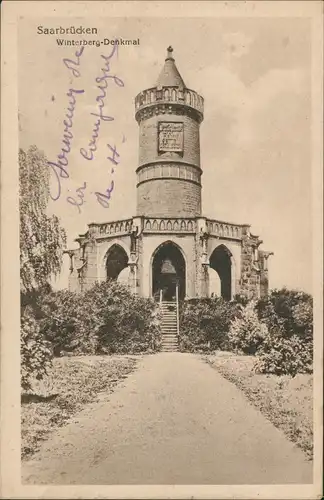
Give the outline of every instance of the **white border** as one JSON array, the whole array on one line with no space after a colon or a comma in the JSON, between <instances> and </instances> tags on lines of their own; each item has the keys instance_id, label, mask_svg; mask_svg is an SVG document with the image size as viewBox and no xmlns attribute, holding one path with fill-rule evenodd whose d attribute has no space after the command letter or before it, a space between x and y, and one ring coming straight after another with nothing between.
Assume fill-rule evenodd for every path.
<instances>
[{"instance_id":1,"label":"white border","mask_svg":"<svg viewBox=\"0 0 324 500\"><path fill-rule=\"evenodd\" d=\"M35 2L3 1L2 6L2 119L1 134L2 144L1 195L1 320L2 324L1 353L1 498L8 498L190 498L291 499L312 499L321 497L322 487L322 439L323 347L322 332L323 320L322 285L323 269L322 252L323 246L322 229L323 209L322 196L323 176L323 21L321 1L211 2L149 2L145 1L135 2L120 1L112 2L65 2L39 1ZM313 266L315 315L315 359L314 394L315 440L314 481L313 485L280 485L164 486L25 486L20 483L20 431L19 298L19 234L17 153L18 149L17 94L17 16L36 17L84 16L89 17L107 16L165 17L169 15L176 17L308 17L312 19L312 92L313 106L312 121L313 159L312 163L313 185Z\"/></svg>"}]
</instances>

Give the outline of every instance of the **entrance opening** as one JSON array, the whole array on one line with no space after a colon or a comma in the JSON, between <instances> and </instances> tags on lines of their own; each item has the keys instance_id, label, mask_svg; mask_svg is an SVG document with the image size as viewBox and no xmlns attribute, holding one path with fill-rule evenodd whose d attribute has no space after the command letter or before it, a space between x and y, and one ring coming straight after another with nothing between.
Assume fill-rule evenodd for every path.
<instances>
[{"instance_id":1,"label":"entrance opening","mask_svg":"<svg viewBox=\"0 0 324 500\"><path fill-rule=\"evenodd\" d=\"M160 246L154 256L152 264L152 287L153 297L158 301L162 290L162 299L166 301L172 301L176 299L176 287L178 287L179 300L184 300L186 291L185 274L185 261L182 253L176 245L171 242L167 242Z\"/></svg>"},{"instance_id":2,"label":"entrance opening","mask_svg":"<svg viewBox=\"0 0 324 500\"><path fill-rule=\"evenodd\" d=\"M127 254L123 248L119 244L115 244L107 251L106 264L106 271L107 279L117 280L124 269L127 268L128 262L128 258Z\"/></svg>"},{"instance_id":3,"label":"entrance opening","mask_svg":"<svg viewBox=\"0 0 324 500\"><path fill-rule=\"evenodd\" d=\"M219 295L218 291L220 291L220 296L226 300L231 300L231 277L232 273L231 254L229 250L223 245L219 245L213 252L210 258L210 268L218 273L219 280L211 280L212 287L215 284L215 290L209 290ZM215 273L209 273L211 277Z\"/></svg>"}]
</instances>

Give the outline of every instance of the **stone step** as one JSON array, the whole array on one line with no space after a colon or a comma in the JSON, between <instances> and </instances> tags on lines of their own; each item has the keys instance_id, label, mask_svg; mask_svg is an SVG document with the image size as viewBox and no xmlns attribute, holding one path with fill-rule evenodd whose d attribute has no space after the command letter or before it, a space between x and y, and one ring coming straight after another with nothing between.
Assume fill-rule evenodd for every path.
<instances>
[{"instance_id":1,"label":"stone step","mask_svg":"<svg viewBox=\"0 0 324 500\"><path fill-rule=\"evenodd\" d=\"M177 312L176 302L161 302L161 327L162 335L161 350L165 352L177 352L179 349L178 333Z\"/></svg>"}]
</instances>

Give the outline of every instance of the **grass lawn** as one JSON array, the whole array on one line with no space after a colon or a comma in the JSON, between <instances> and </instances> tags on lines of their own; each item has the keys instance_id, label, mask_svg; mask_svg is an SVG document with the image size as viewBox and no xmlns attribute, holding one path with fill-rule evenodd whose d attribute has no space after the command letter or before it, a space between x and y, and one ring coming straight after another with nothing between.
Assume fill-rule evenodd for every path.
<instances>
[{"instance_id":1,"label":"grass lawn","mask_svg":"<svg viewBox=\"0 0 324 500\"><path fill-rule=\"evenodd\" d=\"M313 441L313 388L312 375L300 374L295 377L259 374L253 373L253 367L255 360L254 356L239 355L227 352L218 352L214 355L203 356L207 362L221 373L227 379L235 384L246 396L273 424L284 432L288 438L299 446L310 460L312 459Z\"/></svg>"},{"instance_id":2,"label":"grass lawn","mask_svg":"<svg viewBox=\"0 0 324 500\"><path fill-rule=\"evenodd\" d=\"M81 356L79 357L64 357L54 359L53 367L50 374L42 381L33 383L33 392L22 394L21 417L21 431L22 441L21 446L22 458L27 458L38 450L41 441L46 440L51 432L60 427L74 414L79 411L88 403L98 400L101 393L108 394L112 392L117 383L135 369L139 357L133 356Z\"/></svg>"}]
</instances>

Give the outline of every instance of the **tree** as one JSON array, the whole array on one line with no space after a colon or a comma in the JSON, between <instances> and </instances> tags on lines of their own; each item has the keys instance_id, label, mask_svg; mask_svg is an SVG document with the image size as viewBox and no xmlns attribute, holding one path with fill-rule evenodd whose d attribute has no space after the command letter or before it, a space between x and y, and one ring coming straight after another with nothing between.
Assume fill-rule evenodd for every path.
<instances>
[{"instance_id":1,"label":"tree","mask_svg":"<svg viewBox=\"0 0 324 500\"><path fill-rule=\"evenodd\" d=\"M61 269L63 252L66 241L65 231L61 228L58 218L54 215L48 216L46 212L49 198L49 170L45 156L36 146L31 146L26 153L20 148L19 155L20 205L20 261L21 301L21 381L23 390L31 390L35 380L41 380L46 374L51 364L53 354L50 343L46 341L43 334L40 330L39 320L42 315L38 303L39 297L50 291L49 281L51 277L57 275Z\"/></svg>"},{"instance_id":2,"label":"tree","mask_svg":"<svg viewBox=\"0 0 324 500\"><path fill-rule=\"evenodd\" d=\"M20 205L20 244L21 288L23 292L29 292L46 284L52 276L56 276L61 269L63 252L66 242L66 234L55 215L48 216L46 212L49 198L49 170L45 156L36 146L31 146L26 153L20 148L19 155Z\"/></svg>"}]
</instances>

